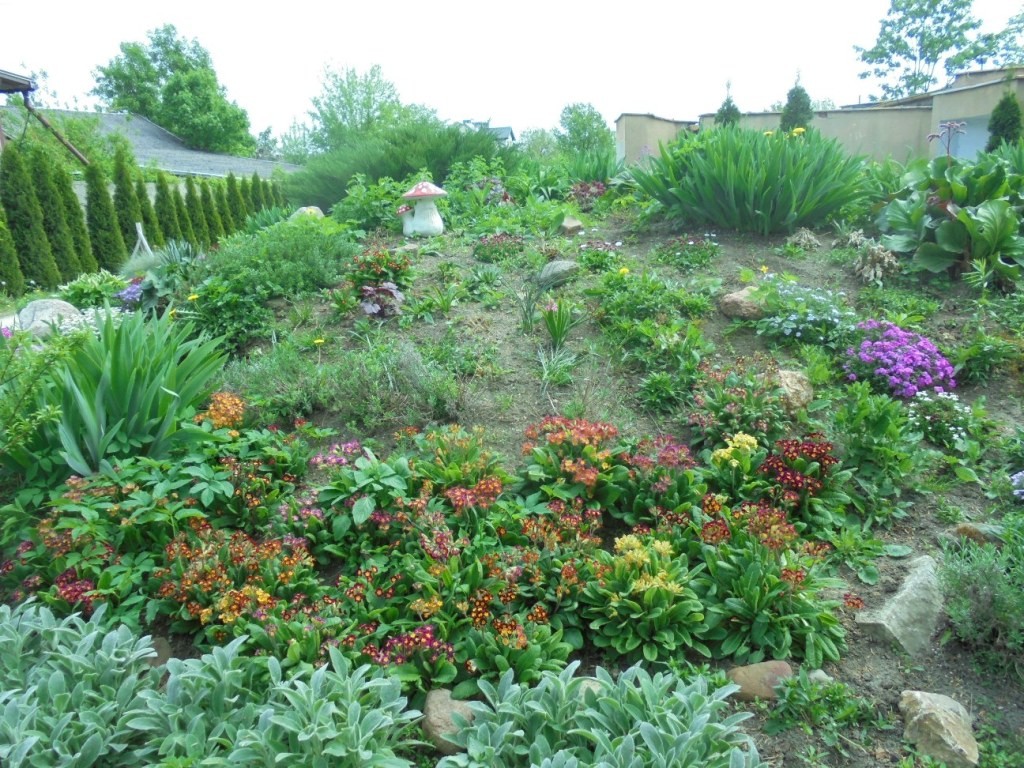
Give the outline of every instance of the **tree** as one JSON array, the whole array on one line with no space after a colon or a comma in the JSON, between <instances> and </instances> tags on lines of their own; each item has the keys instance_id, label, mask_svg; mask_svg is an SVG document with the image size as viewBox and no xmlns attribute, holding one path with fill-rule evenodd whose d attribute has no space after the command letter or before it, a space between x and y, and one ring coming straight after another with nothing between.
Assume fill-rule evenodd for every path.
<instances>
[{"instance_id":1,"label":"tree","mask_svg":"<svg viewBox=\"0 0 1024 768\"><path fill-rule=\"evenodd\" d=\"M0 206L0 294L5 294L12 297L19 297L25 292L25 280L20 267L14 242L7 226L3 208Z\"/></svg>"},{"instance_id":2,"label":"tree","mask_svg":"<svg viewBox=\"0 0 1024 768\"><path fill-rule=\"evenodd\" d=\"M252 200L254 212L257 212L269 206L264 199L264 190L263 183L258 173L254 171L249 183L250 195Z\"/></svg>"},{"instance_id":3,"label":"tree","mask_svg":"<svg viewBox=\"0 0 1024 768\"><path fill-rule=\"evenodd\" d=\"M234 230L240 229L244 225L248 215L248 210L237 179L232 172L229 172L226 181L226 194Z\"/></svg>"},{"instance_id":4,"label":"tree","mask_svg":"<svg viewBox=\"0 0 1024 768\"><path fill-rule=\"evenodd\" d=\"M219 83L208 52L195 40L179 38L176 28L169 24L149 32L149 45L136 42L121 43L119 56L95 70L96 85L92 92L109 108L142 116L180 137L192 148L209 151L251 154L255 148L255 141L249 132L248 114L233 102L228 101L225 90Z\"/></svg>"},{"instance_id":5,"label":"tree","mask_svg":"<svg viewBox=\"0 0 1024 768\"><path fill-rule=\"evenodd\" d=\"M100 268L116 273L127 259L128 255L108 189L108 182L100 166L93 162L85 168L85 175L87 190L87 205L86 220L92 249Z\"/></svg>"},{"instance_id":6,"label":"tree","mask_svg":"<svg viewBox=\"0 0 1024 768\"><path fill-rule=\"evenodd\" d=\"M154 209L165 242L178 241L183 239L182 231L178 219L175 203L165 174L160 173L157 177Z\"/></svg>"},{"instance_id":7,"label":"tree","mask_svg":"<svg viewBox=\"0 0 1024 768\"><path fill-rule=\"evenodd\" d=\"M256 210L253 198L251 185L247 177L243 176L238 181L238 186L245 208L247 216L253 214Z\"/></svg>"},{"instance_id":8,"label":"tree","mask_svg":"<svg viewBox=\"0 0 1024 768\"><path fill-rule=\"evenodd\" d=\"M53 166L53 177L64 204L65 219L68 225L74 244L76 255L83 272L89 273L96 272L99 267L93 254L87 227L84 210L74 189L72 180L70 175L63 165L57 164Z\"/></svg>"},{"instance_id":9,"label":"tree","mask_svg":"<svg viewBox=\"0 0 1024 768\"><path fill-rule=\"evenodd\" d=\"M149 196L149 191L143 178L138 176L135 187L136 197L141 211L144 230L148 243L155 248L161 247L165 244L164 239L155 210Z\"/></svg>"},{"instance_id":10,"label":"tree","mask_svg":"<svg viewBox=\"0 0 1024 768\"><path fill-rule=\"evenodd\" d=\"M874 46L869 50L855 45L860 60L870 68L859 74L862 79L877 78L882 81L882 99L895 99L926 92L938 82L937 76L940 66L948 77L974 64L1003 65L1021 60L1020 32L1024 27L1024 13L1014 17L1001 33L975 35L982 23L972 15L972 0L892 0L887 16L882 20L879 35Z\"/></svg>"},{"instance_id":11,"label":"tree","mask_svg":"<svg viewBox=\"0 0 1024 768\"><path fill-rule=\"evenodd\" d=\"M30 154L30 167L34 183L34 188L43 214L43 226L58 270L63 281L67 282L73 280L83 271L66 218L64 201L55 183L48 154L38 148Z\"/></svg>"},{"instance_id":12,"label":"tree","mask_svg":"<svg viewBox=\"0 0 1024 768\"><path fill-rule=\"evenodd\" d=\"M188 210L179 185L176 181L170 190L182 239L196 246L200 245L190 218Z\"/></svg>"},{"instance_id":13,"label":"tree","mask_svg":"<svg viewBox=\"0 0 1024 768\"><path fill-rule=\"evenodd\" d=\"M563 108L560 117L560 128L554 132L556 143L560 151L570 154L597 154L614 152L615 146L614 135L599 111L589 103L574 103Z\"/></svg>"},{"instance_id":14,"label":"tree","mask_svg":"<svg viewBox=\"0 0 1024 768\"><path fill-rule=\"evenodd\" d=\"M195 183L191 176L186 178L185 206L198 244L204 248L208 248L212 242L201 199Z\"/></svg>"},{"instance_id":15,"label":"tree","mask_svg":"<svg viewBox=\"0 0 1024 768\"><path fill-rule=\"evenodd\" d=\"M132 179L132 171L135 165L125 148L119 147L115 153L114 166L114 194L113 201L118 223L125 247L132 250L137 240L136 223L144 223L141 208Z\"/></svg>"},{"instance_id":16,"label":"tree","mask_svg":"<svg viewBox=\"0 0 1024 768\"><path fill-rule=\"evenodd\" d=\"M725 99L719 108L715 115L715 124L724 127L738 124L741 117L740 111L734 102L731 96L731 83L727 83L727 93Z\"/></svg>"},{"instance_id":17,"label":"tree","mask_svg":"<svg viewBox=\"0 0 1024 768\"><path fill-rule=\"evenodd\" d=\"M201 201L203 209L204 218L207 224L208 232L211 244L217 243L225 234L216 203L209 185L205 180L200 180L199 186Z\"/></svg>"},{"instance_id":18,"label":"tree","mask_svg":"<svg viewBox=\"0 0 1024 768\"><path fill-rule=\"evenodd\" d=\"M1022 138L1022 113L1020 104L1014 92L1008 89L1004 94L991 113L988 125L989 137L985 149L986 153L997 149L1002 143L1015 144Z\"/></svg>"},{"instance_id":19,"label":"tree","mask_svg":"<svg viewBox=\"0 0 1024 768\"><path fill-rule=\"evenodd\" d=\"M43 224L43 213L36 195L28 169L20 148L15 142L9 142L0 156L0 204L5 209L7 223L15 248L22 273L28 285L37 288L51 289L57 287L61 278L50 247Z\"/></svg>"},{"instance_id":20,"label":"tree","mask_svg":"<svg viewBox=\"0 0 1024 768\"><path fill-rule=\"evenodd\" d=\"M235 231L240 225L235 223L232 214L231 205L228 199L226 183L217 182L213 192L219 216L224 234L229 235Z\"/></svg>"},{"instance_id":21,"label":"tree","mask_svg":"<svg viewBox=\"0 0 1024 768\"><path fill-rule=\"evenodd\" d=\"M780 129L785 132L789 132L798 127L806 128L813 118L814 114L812 110L811 101L807 92L800 84L798 79L787 95L787 100L782 112L780 124Z\"/></svg>"},{"instance_id":22,"label":"tree","mask_svg":"<svg viewBox=\"0 0 1024 768\"><path fill-rule=\"evenodd\" d=\"M542 129L528 129L521 134L517 145L520 152L537 160L543 160L553 157L558 147L553 131Z\"/></svg>"},{"instance_id":23,"label":"tree","mask_svg":"<svg viewBox=\"0 0 1024 768\"><path fill-rule=\"evenodd\" d=\"M381 127L392 125L404 115L408 108L402 105L395 85L384 78L379 65L373 65L367 73L362 75L352 67L341 73L329 68L325 70L322 94L312 100L314 109L309 113L313 124L308 138L313 147L321 151L326 151L340 147L352 133L370 133ZM288 150L286 156L295 150Z\"/></svg>"}]
</instances>

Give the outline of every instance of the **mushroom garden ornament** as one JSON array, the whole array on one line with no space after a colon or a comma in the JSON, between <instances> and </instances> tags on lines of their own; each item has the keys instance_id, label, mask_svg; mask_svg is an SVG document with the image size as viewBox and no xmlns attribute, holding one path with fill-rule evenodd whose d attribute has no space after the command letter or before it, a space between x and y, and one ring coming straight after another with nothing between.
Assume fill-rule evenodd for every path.
<instances>
[{"instance_id":1,"label":"mushroom garden ornament","mask_svg":"<svg viewBox=\"0 0 1024 768\"><path fill-rule=\"evenodd\" d=\"M397 210L397 214L402 223L403 233L407 238L414 234L413 230L414 210L412 206L407 204L402 204Z\"/></svg>"},{"instance_id":2,"label":"mushroom garden ornament","mask_svg":"<svg viewBox=\"0 0 1024 768\"><path fill-rule=\"evenodd\" d=\"M401 197L414 206L413 214L403 218L403 232L408 236L435 236L443 233L444 226L434 200L447 195L445 191L428 181L421 181Z\"/></svg>"}]
</instances>

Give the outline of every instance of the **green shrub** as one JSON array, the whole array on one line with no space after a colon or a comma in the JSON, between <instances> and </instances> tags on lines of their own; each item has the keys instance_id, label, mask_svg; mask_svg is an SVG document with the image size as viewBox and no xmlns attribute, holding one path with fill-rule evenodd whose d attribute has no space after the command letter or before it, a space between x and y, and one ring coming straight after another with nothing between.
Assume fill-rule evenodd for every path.
<instances>
[{"instance_id":1,"label":"green shrub","mask_svg":"<svg viewBox=\"0 0 1024 768\"><path fill-rule=\"evenodd\" d=\"M854 203L863 197L863 160L846 155L838 143L813 132L797 136L764 134L758 131L727 128L685 137L661 150L660 156L652 157L646 169L633 169L632 174L641 191L660 203L666 216L684 223L699 224L765 235L792 232L798 228L820 226L843 207Z\"/></svg>"},{"instance_id":2,"label":"green shrub","mask_svg":"<svg viewBox=\"0 0 1024 768\"><path fill-rule=\"evenodd\" d=\"M182 229L179 222L177 211L167 178L163 173L158 173L157 177L154 208L159 227L165 242L179 241L183 239Z\"/></svg>"},{"instance_id":3,"label":"green shrub","mask_svg":"<svg viewBox=\"0 0 1024 768\"><path fill-rule=\"evenodd\" d=\"M164 239L153 204L150 199L147 185L140 175L136 180L135 187L135 192L142 218L143 230L149 244L153 248L158 248L164 246Z\"/></svg>"},{"instance_id":4,"label":"green shrub","mask_svg":"<svg viewBox=\"0 0 1024 768\"><path fill-rule=\"evenodd\" d=\"M37 396L37 408L60 407L60 422L44 425L26 449L10 455L28 475L41 472L61 477L73 472L84 476L109 467L118 458L137 455L164 457L173 445L195 437L191 430L181 428L180 424L209 393L210 380L224 362L216 341L190 338L194 333L191 324L175 322L168 315L150 320L136 312L116 324L109 313L95 335L88 334L57 370L53 370Z\"/></svg>"},{"instance_id":5,"label":"green shrub","mask_svg":"<svg viewBox=\"0 0 1024 768\"><path fill-rule=\"evenodd\" d=\"M128 254L109 192L106 178L98 164L90 164L85 171L87 186L87 224L92 251L99 266L110 271L117 271L127 258Z\"/></svg>"},{"instance_id":6,"label":"green shrub","mask_svg":"<svg viewBox=\"0 0 1024 768\"><path fill-rule=\"evenodd\" d=\"M58 164L53 167L54 181L63 200L65 218L74 243L76 254L79 264L84 272L94 271L99 268L92 250L84 210L74 190L70 174L62 165Z\"/></svg>"},{"instance_id":7,"label":"green shrub","mask_svg":"<svg viewBox=\"0 0 1024 768\"><path fill-rule=\"evenodd\" d=\"M0 206L0 293L13 297L18 297L24 293L25 287L25 279L20 267L14 242L7 226L5 213Z\"/></svg>"},{"instance_id":8,"label":"green shrub","mask_svg":"<svg viewBox=\"0 0 1024 768\"><path fill-rule=\"evenodd\" d=\"M170 190L179 227L181 231L181 239L198 247L201 245L194 228L179 184L176 181Z\"/></svg>"},{"instance_id":9,"label":"green shrub","mask_svg":"<svg viewBox=\"0 0 1024 768\"><path fill-rule=\"evenodd\" d=\"M525 768L529 766L600 766L610 768L636 768L698 765L708 768L752 768L763 764L753 744L738 725L750 716L746 713L728 714L727 697L737 689L732 684L712 691L705 676L686 681L669 672L652 674L635 665L614 678L600 666L593 677L575 676L580 663L574 662L559 674L545 673L534 688L513 682L512 670L503 675L497 686L482 681L483 701L469 703L475 717L450 739L466 752L441 759L436 768Z\"/></svg>"},{"instance_id":10,"label":"green shrub","mask_svg":"<svg viewBox=\"0 0 1024 768\"><path fill-rule=\"evenodd\" d=\"M185 182L186 186L185 201L186 208L196 239L196 244L207 249L213 242L210 233L200 195L193 179L189 175Z\"/></svg>"},{"instance_id":11,"label":"green shrub","mask_svg":"<svg viewBox=\"0 0 1024 768\"><path fill-rule=\"evenodd\" d=\"M104 270L96 272L87 273L68 283L59 287L59 292L62 299L81 309L89 307L102 307L108 303L114 303L114 294L128 286L128 280Z\"/></svg>"},{"instance_id":12,"label":"green shrub","mask_svg":"<svg viewBox=\"0 0 1024 768\"><path fill-rule=\"evenodd\" d=\"M200 180L199 184L199 188L204 219L205 219L211 244L218 243L223 237L225 232L215 200L210 188L210 184L205 180Z\"/></svg>"},{"instance_id":13,"label":"green shrub","mask_svg":"<svg viewBox=\"0 0 1024 768\"><path fill-rule=\"evenodd\" d=\"M1022 136L1022 122L1021 105L1015 93L1011 90L1007 90L996 105L990 116L988 127L989 137L985 147L985 152L991 152L1005 143L1010 145L1017 144Z\"/></svg>"},{"instance_id":14,"label":"green shrub","mask_svg":"<svg viewBox=\"0 0 1024 768\"><path fill-rule=\"evenodd\" d=\"M16 143L10 142L5 148L0 166L0 203L5 211L7 227L15 246L20 268L27 284L34 288L56 288L61 278L43 224L43 213L36 195L26 162L20 149Z\"/></svg>"},{"instance_id":15,"label":"green shrub","mask_svg":"<svg viewBox=\"0 0 1024 768\"><path fill-rule=\"evenodd\" d=\"M63 280L72 280L83 271L71 232L66 219L64 202L51 169L51 159L42 152L32 153L30 166L34 179L34 187L41 208L44 212L43 223L55 262Z\"/></svg>"},{"instance_id":16,"label":"green shrub","mask_svg":"<svg viewBox=\"0 0 1024 768\"><path fill-rule=\"evenodd\" d=\"M113 174L114 190L113 203L123 241L129 250L133 250L138 237L136 230L136 223L145 223L140 203L132 179L132 173L134 169L134 163L124 147L120 147L115 154L114 176Z\"/></svg>"}]
</instances>

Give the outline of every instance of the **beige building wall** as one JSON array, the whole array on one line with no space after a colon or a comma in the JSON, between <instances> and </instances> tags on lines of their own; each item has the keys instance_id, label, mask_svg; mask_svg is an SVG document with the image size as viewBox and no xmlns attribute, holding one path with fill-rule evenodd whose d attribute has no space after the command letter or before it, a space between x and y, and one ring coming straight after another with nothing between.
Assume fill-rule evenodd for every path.
<instances>
[{"instance_id":1,"label":"beige building wall","mask_svg":"<svg viewBox=\"0 0 1024 768\"><path fill-rule=\"evenodd\" d=\"M659 154L659 144L667 144L675 139L680 132L694 129L696 125L693 121L678 121L657 117L653 115L623 114L616 121L617 159L630 163L636 163L648 156Z\"/></svg>"},{"instance_id":2,"label":"beige building wall","mask_svg":"<svg viewBox=\"0 0 1024 768\"><path fill-rule=\"evenodd\" d=\"M952 121L966 123L963 134L954 135L951 147L954 156L973 158L977 152L983 150L988 140L988 124L992 110L1008 89L1014 92L1019 102L1024 106L1024 77L1017 76L1008 81L1004 77L980 84L935 93L932 102L933 131L938 131L939 124ZM940 141L933 141L930 149L933 156L945 151Z\"/></svg>"}]
</instances>

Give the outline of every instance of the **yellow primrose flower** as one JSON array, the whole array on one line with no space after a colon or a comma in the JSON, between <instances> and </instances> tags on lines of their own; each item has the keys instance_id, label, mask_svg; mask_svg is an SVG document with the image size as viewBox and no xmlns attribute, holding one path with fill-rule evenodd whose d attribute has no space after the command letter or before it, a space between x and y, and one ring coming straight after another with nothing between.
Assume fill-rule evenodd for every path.
<instances>
[{"instance_id":1,"label":"yellow primrose flower","mask_svg":"<svg viewBox=\"0 0 1024 768\"><path fill-rule=\"evenodd\" d=\"M618 274L621 276L625 276L628 275L630 270L626 267L623 267L618 270Z\"/></svg>"},{"instance_id":2,"label":"yellow primrose flower","mask_svg":"<svg viewBox=\"0 0 1024 768\"><path fill-rule=\"evenodd\" d=\"M673 556L673 552L671 544L668 541L657 540L652 543L652 548L658 556L667 558Z\"/></svg>"},{"instance_id":3,"label":"yellow primrose flower","mask_svg":"<svg viewBox=\"0 0 1024 768\"><path fill-rule=\"evenodd\" d=\"M758 445L756 438L741 432L739 432L727 440L728 445L733 449L753 451L757 449Z\"/></svg>"},{"instance_id":4,"label":"yellow primrose flower","mask_svg":"<svg viewBox=\"0 0 1024 768\"><path fill-rule=\"evenodd\" d=\"M633 534L628 534L621 537L616 538L614 544L615 551L620 553L644 548L639 538Z\"/></svg>"},{"instance_id":5,"label":"yellow primrose flower","mask_svg":"<svg viewBox=\"0 0 1024 768\"><path fill-rule=\"evenodd\" d=\"M191 302L198 300L199 296L198 294L193 293L193 294L188 295L187 300Z\"/></svg>"}]
</instances>

